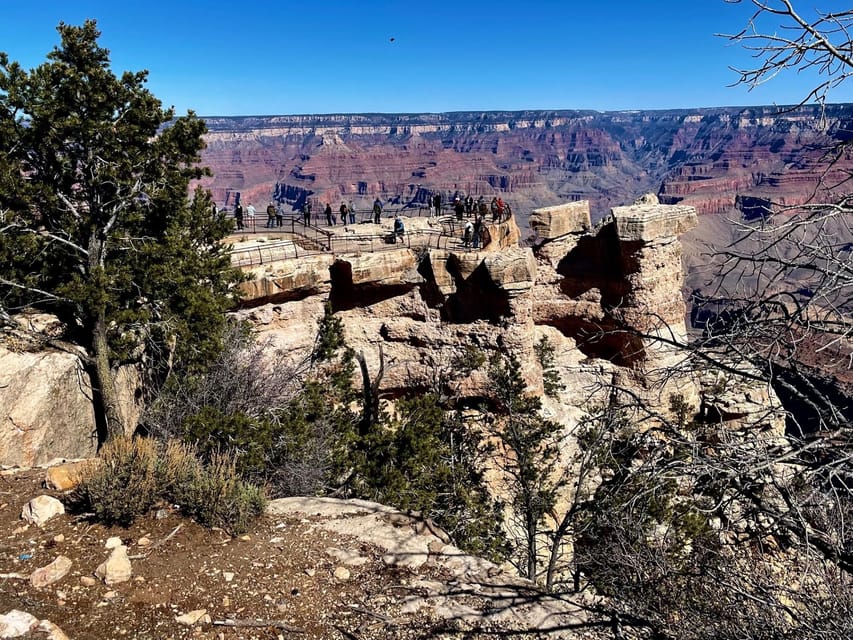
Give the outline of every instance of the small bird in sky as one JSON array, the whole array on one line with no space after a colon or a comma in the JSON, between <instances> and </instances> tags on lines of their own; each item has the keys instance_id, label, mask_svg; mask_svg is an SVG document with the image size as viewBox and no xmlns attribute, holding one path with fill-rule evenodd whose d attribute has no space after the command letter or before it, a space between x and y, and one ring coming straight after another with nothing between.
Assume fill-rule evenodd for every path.
<instances>
[{"instance_id":1,"label":"small bird in sky","mask_svg":"<svg viewBox=\"0 0 853 640\"><path fill-rule=\"evenodd\" d=\"M391 43L395 42L395 38L394 37L390 37L389 40L390 44Z\"/></svg>"}]
</instances>

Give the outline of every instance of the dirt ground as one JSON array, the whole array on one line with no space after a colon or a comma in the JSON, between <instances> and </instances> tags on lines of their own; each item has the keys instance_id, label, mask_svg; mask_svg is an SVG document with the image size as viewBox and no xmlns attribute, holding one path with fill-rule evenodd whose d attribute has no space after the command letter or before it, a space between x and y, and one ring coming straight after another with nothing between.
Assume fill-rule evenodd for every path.
<instances>
[{"instance_id":1,"label":"dirt ground","mask_svg":"<svg viewBox=\"0 0 853 640\"><path fill-rule=\"evenodd\" d=\"M441 629L418 613L399 617L400 607L417 589L412 578L442 580L443 575L426 576L422 569L416 577L409 570L384 566L377 550L341 536L311 528L307 519L264 517L247 535L233 539L221 531L203 529L166 506L126 528L108 528L71 514L56 516L39 528L20 519L21 509L31 498L41 494L58 495L42 488L43 469L0 476L0 603L0 615L17 608L58 625L72 640L94 639L231 638L356 638L475 637L450 628ZM119 536L127 546L134 570L132 580L109 587L93 577L94 569L110 555L104 544L110 536ZM52 562L60 554L72 560L71 572L57 582L41 589L32 587L27 577L36 569ZM367 561L344 569L326 552L331 548L354 549ZM209 616L190 626L176 621L177 616L203 609Z\"/></svg>"}]
</instances>

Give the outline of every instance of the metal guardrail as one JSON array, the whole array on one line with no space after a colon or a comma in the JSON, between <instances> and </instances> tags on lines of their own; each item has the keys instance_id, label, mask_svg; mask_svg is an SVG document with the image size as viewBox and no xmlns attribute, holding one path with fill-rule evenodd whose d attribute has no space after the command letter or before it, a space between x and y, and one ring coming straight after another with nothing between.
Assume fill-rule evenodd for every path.
<instances>
[{"instance_id":1,"label":"metal guardrail","mask_svg":"<svg viewBox=\"0 0 853 640\"><path fill-rule=\"evenodd\" d=\"M442 227L441 231L434 229L416 229L404 232L401 236L390 231L383 234L354 234L353 226L348 224L343 234L336 234L324 228L304 223L300 217L290 216L282 221L282 225L270 227L264 226L234 232L246 234L275 231L290 234L293 238L277 240L255 246L232 249L230 253L233 266L249 266L265 264L279 260L327 253L346 254L379 252L401 248L427 248L470 252L485 248L492 241L487 227L483 228L480 247L464 246L462 235L464 223L453 216L443 215L439 220ZM494 218L491 224L499 224L508 221L512 214L508 209L501 218Z\"/></svg>"},{"instance_id":2,"label":"metal guardrail","mask_svg":"<svg viewBox=\"0 0 853 640\"><path fill-rule=\"evenodd\" d=\"M323 253L318 251L309 251L299 246L291 240L281 240L262 245L237 248L230 251L232 266L250 266L263 264L289 258L296 258L315 253Z\"/></svg>"}]
</instances>

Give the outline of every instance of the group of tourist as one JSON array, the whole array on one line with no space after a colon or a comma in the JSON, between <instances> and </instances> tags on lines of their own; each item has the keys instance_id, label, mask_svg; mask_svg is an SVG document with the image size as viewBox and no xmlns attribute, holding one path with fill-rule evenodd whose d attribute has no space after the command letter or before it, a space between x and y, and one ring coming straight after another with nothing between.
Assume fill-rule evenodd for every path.
<instances>
[{"instance_id":1,"label":"group of tourist","mask_svg":"<svg viewBox=\"0 0 853 640\"><path fill-rule=\"evenodd\" d=\"M351 200L348 204L342 201L338 211L339 212L341 225L356 224L356 211ZM326 218L327 226L336 226L338 223L338 217L333 210L330 203L327 203L324 212ZM374 202L373 207L373 222L379 224L380 222L382 207L381 201L377 198ZM303 207L303 220L306 224L310 224L310 203L306 203L305 207ZM306 218L305 212L307 207L308 214Z\"/></svg>"},{"instance_id":2,"label":"group of tourist","mask_svg":"<svg viewBox=\"0 0 853 640\"><path fill-rule=\"evenodd\" d=\"M498 196L493 197L490 204L486 204L485 198L481 196L475 201L473 196L469 195L463 198L457 195L453 199L452 209L457 219L461 221L465 217L478 216L483 219L491 212L492 222L499 222L510 214L510 207ZM440 194L435 194L431 200L430 213L434 216L441 216L442 206L442 198Z\"/></svg>"},{"instance_id":3,"label":"group of tourist","mask_svg":"<svg viewBox=\"0 0 853 640\"><path fill-rule=\"evenodd\" d=\"M465 197L455 196L452 206L456 219L462 221L465 217L469 218L463 227L462 240L464 247L478 249L483 239L483 229L486 217L490 214L494 223L502 221L511 213L509 205L504 202L501 197L495 196L488 205L482 195L475 201L471 195ZM336 215L328 202L323 212L328 226L332 227L338 225L338 215L342 225L356 224L356 212L351 199L349 203L342 201ZM255 209L251 202L244 209L239 202L234 205L234 216L237 230L244 230L247 222L250 227L254 227ZM281 203L277 206L271 200L266 208L267 218L265 228L279 228L283 226L284 214ZM391 239L395 242L404 236L405 230L403 220L395 213ZM382 212L382 201L376 197L372 209L372 222L380 225ZM306 226L311 225L312 205L307 200L301 210L302 223ZM431 200L430 214L436 216L440 215L442 206L441 194L435 194Z\"/></svg>"}]
</instances>

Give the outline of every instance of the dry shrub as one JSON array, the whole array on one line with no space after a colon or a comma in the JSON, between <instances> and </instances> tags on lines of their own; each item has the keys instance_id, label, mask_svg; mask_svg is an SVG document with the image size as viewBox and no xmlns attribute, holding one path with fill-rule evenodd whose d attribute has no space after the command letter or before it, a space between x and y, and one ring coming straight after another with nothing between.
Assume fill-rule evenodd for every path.
<instances>
[{"instance_id":1,"label":"dry shrub","mask_svg":"<svg viewBox=\"0 0 853 640\"><path fill-rule=\"evenodd\" d=\"M160 483L158 479L158 456L155 443L146 439L116 438L103 446L98 457L81 471L81 481L70 498L73 507L93 514L95 520L111 525L129 526L138 516L148 512L160 495Z\"/></svg>"},{"instance_id":2,"label":"dry shrub","mask_svg":"<svg viewBox=\"0 0 853 640\"><path fill-rule=\"evenodd\" d=\"M176 463L171 466L183 476L175 478L169 489L169 498L180 507L185 514L207 527L220 527L234 535L239 535L247 530L253 521L263 513L267 501L265 493L262 489L241 479L237 471L233 456L226 453L214 453L208 464L203 464L192 452L192 448L187 445L177 445L173 448L180 461L194 461L190 463Z\"/></svg>"},{"instance_id":3,"label":"dry shrub","mask_svg":"<svg viewBox=\"0 0 853 640\"><path fill-rule=\"evenodd\" d=\"M209 464L202 462L192 446L171 440L159 449L155 441L144 438L119 438L109 442L102 448L98 458L82 470L80 483L68 500L73 508L91 513L95 520L111 525L128 526L138 517L148 512L159 499L178 504L184 513L204 526L218 526L235 535L242 533L262 514L267 501L263 490L240 479L236 471L233 457L224 453L214 454Z\"/></svg>"}]
</instances>

